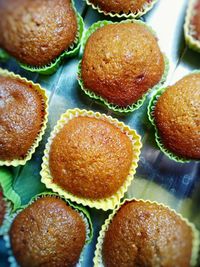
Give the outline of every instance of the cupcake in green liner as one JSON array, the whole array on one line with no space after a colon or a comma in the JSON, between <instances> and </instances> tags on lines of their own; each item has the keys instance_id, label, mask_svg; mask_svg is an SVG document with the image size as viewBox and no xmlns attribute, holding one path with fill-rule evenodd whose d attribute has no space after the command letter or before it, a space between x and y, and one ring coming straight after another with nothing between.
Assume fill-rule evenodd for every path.
<instances>
[{"instance_id":1,"label":"cupcake in green liner","mask_svg":"<svg viewBox=\"0 0 200 267\"><path fill-rule=\"evenodd\" d=\"M1 235L5 234L8 230L8 223L10 222L11 214L12 210L14 210L18 208L21 204L21 202L20 198L17 194L12 188L12 175L10 171L6 168L1 167L3 168L0 168L0 235Z\"/></svg>"},{"instance_id":2,"label":"cupcake in green liner","mask_svg":"<svg viewBox=\"0 0 200 267\"><path fill-rule=\"evenodd\" d=\"M31 200L29 204L18 211L15 215L8 235L4 236L7 248L10 250L9 262L11 267L18 266L67 266L71 267L79 264L80 267L83 258L83 253L86 244L91 241L93 233L91 221L89 214L84 208L77 206L63 199L52 193L42 193Z\"/></svg>"},{"instance_id":3,"label":"cupcake in green liner","mask_svg":"<svg viewBox=\"0 0 200 267\"><path fill-rule=\"evenodd\" d=\"M84 25L82 18L76 11L73 2L70 0L60 0L56 1L36 0L10 0L6 1L2 1L0 11L1 18L0 25L1 37L0 42L2 50L3 49L10 55L17 59L21 67L27 70L44 74L50 74L56 71L60 64L62 59L66 57L72 57L78 53L80 46L80 41L82 36Z\"/></svg>"},{"instance_id":4,"label":"cupcake in green liner","mask_svg":"<svg viewBox=\"0 0 200 267\"><path fill-rule=\"evenodd\" d=\"M200 110L200 72L197 71L181 79L174 85L159 90L152 98L149 104L148 111L148 115L151 122L155 128L155 135L156 141L160 149L171 159L181 163L188 162L192 160L196 160L199 161L200 157L200 140L199 136L200 130L199 118Z\"/></svg>"},{"instance_id":5,"label":"cupcake in green liner","mask_svg":"<svg viewBox=\"0 0 200 267\"><path fill-rule=\"evenodd\" d=\"M198 0L190 0L188 6L187 13L186 15L184 28L185 38L187 44L190 48L200 52L200 1Z\"/></svg>"},{"instance_id":6,"label":"cupcake in green liner","mask_svg":"<svg viewBox=\"0 0 200 267\"><path fill-rule=\"evenodd\" d=\"M155 4L158 0L134 0L136 1L128 0L122 0L118 1L112 0L86 0L86 3L91 6L100 13L103 13L104 15L108 15L112 17L125 18L138 18L142 16L152 9Z\"/></svg>"},{"instance_id":7,"label":"cupcake in green liner","mask_svg":"<svg viewBox=\"0 0 200 267\"><path fill-rule=\"evenodd\" d=\"M99 101L115 112L125 113L132 112L140 107L143 103L149 90L160 86L165 81L168 70L168 62L166 58L161 52L155 35L152 29L143 22L135 20L127 20L119 23L114 23L107 21L97 22L90 27L83 38L82 44L84 51L82 60L79 65L78 72L78 80L82 90L90 97Z\"/></svg>"},{"instance_id":8,"label":"cupcake in green liner","mask_svg":"<svg viewBox=\"0 0 200 267\"><path fill-rule=\"evenodd\" d=\"M183 267L196 266L197 262L200 242L199 241L199 233L193 224L166 206L153 202L133 199L129 199L120 204L113 212L105 222L100 232L94 258L94 267L110 267L119 266L127 267L131 266L168 267Z\"/></svg>"}]
</instances>

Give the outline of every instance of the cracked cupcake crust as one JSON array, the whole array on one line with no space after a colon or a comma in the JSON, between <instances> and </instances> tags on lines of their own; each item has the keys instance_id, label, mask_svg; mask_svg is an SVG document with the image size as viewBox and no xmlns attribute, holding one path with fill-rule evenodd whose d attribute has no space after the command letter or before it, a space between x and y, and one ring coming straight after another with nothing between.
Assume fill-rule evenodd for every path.
<instances>
[{"instance_id":1,"label":"cracked cupcake crust","mask_svg":"<svg viewBox=\"0 0 200 267\"><path fill-rule=\"evenodd\" d=\"M152 2L152 0L134 0L136 1L128 0L91 0L89 1L102 9L100 10L106 11L104 12L122 13L128 14L131 13L136 13L141 10L143 10L144 7Z\"/></svg>"},{"instance_id":2,"label":"cracked cupcake crust","mask_svg":"<svg viewBox=\"0 0 200 267\"><path fill-rule=\"evenodd\" d=\"M22 63L33 66L44 66L49 64L65 50L67 50L75 40L77 33L77 22L76 15L70 0L59 0L55 1L47 0L0 0L0 14L1 18L0 23L0 46Z\"/></svg>"},{"instance_id":3,"label":"cracked cupcake crust","mask_svg":"<svg viewBox=\"0 0 200 267\"><path fill-rule=\"evenodd\" d=\"M50 147L49 164L50 171L53 178L53 182L65 190L77 196L95 200L109 197L116 193L126 180L130 170L133 158L133 152L132 143L128 136L115 126L108 122L100 119L85 117L77 117L69 121L59 132L54 138Z\"/></svg>"},{"instance_id":4,"label":"cracked cupcake crust","mask_svg":"<svg viewBox=\"0 0 200 267\"><path fill-rule=\"evenodd\" d=\"M96 30L89 38L86 44L81 66L81 76L84 86L86 89L95 93L112 104L122 107L126 107L135 103L151 88L157 84L161 79L165 69L165 64L163 55L160 50L156 38L150 30L144 25L139 24L135 22L128 22L126 23L119 23L106 25Z\"/></svg>"},{"instance_id":5,"label":"cracked cupcake crust","mask_svg":"<svg viewBox=\"0 0 200 267\"><path fill-rule=\"evenodd\" d=\"M105 267L111 267L118 266L119 262L121 267L136 266L146 266L153 267L157 266L170 267L189 267L192 255L193 237L192 228L174 212L159 204L140 201L132 201L124 204L117 212L109 226L104 238L102 255Z\"/></svg>"},{"instance_id":6,"label":"cracked cupcake crust","mask_svg":"<svg viewBox=\"0 0 200 267\"><path fill-rule=\"evenodd\" d=\"M45 266L52 267L58 266L63 267L73 267L79 260L79 258L86 241L86 225L80 214L69 206L61 199L53 197L43 197L40 198L30 205L17 215L10 229L10 240L13 253L18 263L23 267Z\"/></svg>"},{"instance_id":7,"label":"cracked cupcake crust","mask_svg":"<svg viewBox=\"0 0 200 267\"><path fill-rule=\"evenodd\" d=\"M160 96L156 104L154 113L155 123L162 141L165 147L174 153L178 155L186 158L195 159L200 159L200 125L199 121L200 107L200 74L192 74L185 77L179 81L174 85L167 88L165 92Z\"/></svg>"},{"instance_id":8,"label":"cracked cupcake crust","mask_svg":"<svg viewBox=\"0 0 200 267\"><path fill-rule=\"evenodd\" d=\"M36 139L41 129L44 122L45 111L44 102L44 97L31 85L21 80L14 78L0 76L0 119L1 123L0 128L0 160L8 160L21 159L25 158Z\"/></svg>"}]
</instances>

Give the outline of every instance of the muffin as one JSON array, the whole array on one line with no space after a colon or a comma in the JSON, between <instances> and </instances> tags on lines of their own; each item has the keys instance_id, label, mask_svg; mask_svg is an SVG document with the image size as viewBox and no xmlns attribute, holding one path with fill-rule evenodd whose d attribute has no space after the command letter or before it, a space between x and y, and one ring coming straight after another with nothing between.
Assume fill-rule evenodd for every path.
<instances>
[{"instance_id":1,"label":"muffin","mask_svg":"<svg viewBox=\"0 0 200 267\"><path fill-rule=\"evenodd\" d=\"M77 34L77 20L76 15L70 0L59 0L55 1L47 0L8 0L6 1L0 0L0 14L1 18L0 23L0 30L1 34L0 39L0 46L22 63L36 67L44 66L49 64L64 51L68 49L74 42Z\"/></svg>"},{"instance_id":2,"label":"muffin","mask_svg":"<svg viewBox=\"0 0 200 267\"><path fill-rule=\"evenodd\" d=\"M14 74L13 77L0 75L0 120L1 124L0 129L0 161L11 161L16 159L19 160L24 159L28 154L33 144L37 138L44 124L44 118L46 114L45 109L45 98L40 91L36 89L32 83L27 82L23 79L15 78Z\"/></svg>"},{"instance_id":3,"label":"muffin","mask_svg":"<svg viewBox=\"0 0 200 267\"><path fill-rule=\"evenodd\" d=\"M40 266L45 266L52 267L50 266L70 267L74 266L79 260L80 255L86 241L86 225L80 214L67 205L63 200L48 196L40 198L30 205L17 215L13 222L9 233L12 251L19 265L23 267Z\"/></svg>"},{"instance_id":4,"label":"muffin","mask_svg":"<svg viewBox=\"0 0 200 267\"><path fill-rule=\"evenodd\" d=\"M4 219L6 211L6 205L5 200L4 200L2 191L0 189L0 228L2 226Z\"/></svg>"},{"instance_id":5,"label":"muffin","mask_svg":"<svg viewBox=\"0 0 200 267\"><path fill-rule=\"evenodd\" d=\"M130 22L109 24L97 29L89 38L86 44L81 65L81 77L84 87L91 92L92 92L114 105L125 108L137 102L146 92L160 81L165 71L165 63L163 55L160 50L156 38L150 30L145 24L134 21Z\"/></svg>"},{"instance_id":6,"label":"muffin","mask_svg":"<svg viewBox=\"0 0 200 267\"><path fill-rule=\"evenodd\" d=\"M49 158L49 167L53 182L68 192L80 197L97 200L112 196L123 185L129 174L133 158L133 152L132 143L129 137L118 128L107 121L100 119L83 116L79 116L79 117L71 119L55 136L50 147Z\"/></svg>"},{"instance_id":7,"label":"muffin","mask_svg":"<svg viewBox=\"0 0 200 267\"><path fill-rule=\"evenodd\" d=\"M136 266L161 267L186 267L190 266L192 256L193 238L193 232L191 226L178 215L164 206L153 203L141 201L132 201L123 204L113 218L105 234L102 249L103 262L106 267L118 266L119 262L121 267Z\"/></svg>"},{"instance_id":8,"label":"muffin","mask_svg":"<svg viewBox=\"0 0 200 267\"><path fill-rule=\"evenodd\" d=\"M94 5L99 7L102 10L107 13L111 13L124 14L129 14L131 13L136 14L139 12L144 10L154 2L156 1L151 0L134 0L136 1L128 0L118 0L120 1L112 0L89 0L89 2L94 4Z\"/></svg>"},{"instance_id":9,"label":"muffin","mask_svg":"<svg viewBox=\"0 0 200 267\"><path fill-rule=\"evenodd\" d=\"M153 115L155 122L155 124L162 142L167 149L176 155L188 159L200 159L200 126L199 122L200 106L200 73L195 73L187 76L182 79L172 86L169 86L165 91L159 98L155 106L155 109Z\"/></svg>"}]
</instances>

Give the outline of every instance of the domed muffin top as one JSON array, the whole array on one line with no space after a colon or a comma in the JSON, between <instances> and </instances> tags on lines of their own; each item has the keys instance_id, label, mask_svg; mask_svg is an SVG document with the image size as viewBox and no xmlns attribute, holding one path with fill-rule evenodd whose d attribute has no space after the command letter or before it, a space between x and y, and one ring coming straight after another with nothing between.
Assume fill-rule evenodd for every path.
<instances>
[{"instance_id":1,"label":"domed muffin top","mask_svg":"<svg viewBox=\"0 0 200 267\"><path fill-rule=\"evenodd\" d=\"M136 13L139 11L144 9L145 7L145 5L147 5L153 1L151 0L117 0L119 1L113 0L91 0L89 1L102 9L102 10L107 12L122 13L128 14L129 13Z\"/></svg>"},{"instance_id":2,"label":"domed muffin top","mask_svg":"<svg viewBox=\"0 0 200 267\"><path fill-rule=\"evenodd\" d=\"M1 18L0 23L0 30L1 34L0 39L0 46L24 64L36 66L43 66L50 63L65 50L67 50L74 41L77 33L77 22L76 15L70 0L58 0L54 1L50 0L0 0L0 14Z\"/></svg>"},{"instance_id":3,"label":"domed muffin top","mask_svg":"<svg viewBox=\"0 0 200 267\"><path fill-rule=\"evenodd\" d=\"M136 102L146 92L160 81L164 72L165 67L164 58L159 48L156 38L150 30L145 25L135 22L109 24L98 29L90 36L86 44L82 62L81 73L82 78L85 88L94 92L105 99L110 103L114 104L121 107L126 107Z\"/></svg>"},{"instance_id":4,"label":"domed muffin top","mask_svg":"<svg viewBox=\"0 0 200 267\"><path fill-rule=\"evenodd\" d=\"M200 159L200 125L199 121L200 107L200 74L192 74L185 77L179 81L174 85L167 88L165 92L161 95L156 104L154 114L156 125L158 129L161 139L167 149L180 156L193 159Z\"/></svg>"},{"instance_id":5,"label":"domed muffin top","mask_svg":"<svg viewBox=\"0 0 200 267\"><path fill-rule=\"evenodd\" d=\"M101 119L85 117L77 117L69 121L54 138L51 145L50 150L49 165L51 174L53 178L53 182L60 186L65 190L77 196L94 199L100 199L109 197L115 193L121 187L128 176L133 158L133 152L132 143L129 137L118 128L107 121Z\"/></svg>"},{"instance_id":6,"label":"domed muffin top","mask_svg":"<svg viewBox=\"0 0 200 267\"><path fill-rule=\"evenodd\" d=\"M54 197L44 197L37 200L17 215L11 227L10 234L11 246L15 257L20 266L46 266L50 267L59 266L73 267L78 261L86 240L86 227L85 223L80 215L70 207L62 200Z\"/></svg>"},{"instance_id":7,"label":"domed muffin top","mask_svg":"<svg viewBox=\"0 0 200 267\"><path fill-rule=\"evenodd\" d=\"M3 197L3 193L2 192L0 188L0 228L3 222L6 210L6 205Z\"/></svg>"},{"instance_id":8,"label":"domed muffin top","mask_svg":"<svg viewBox=\"0 0 200 267\"><path fill-rule=\"evenodd\" d=\"M27 155L28 151L32 146L40 131L43 123L44 117L44 100L42 95L31 85L21 80L13 78L0 76L0 145L0 160L4 160L23 159Z\"/></svg>"},{"instance_id":9,"label":"domed muffin top","mask_svg":"<svg viewBox=\"0 0 200 267\"><path fill-rule=\"evenodd\" d=\"M189 267L192 253L192 247L193 237L191 228L174 212L160 205L141 201L132 201L126 203L122 206L114 217L105 235L103 246L103 259L106 267L118 266L119 262L121 267L136 266L146 266L153 267L157 266L168 267Z\"/></svg>"}]
</instances>

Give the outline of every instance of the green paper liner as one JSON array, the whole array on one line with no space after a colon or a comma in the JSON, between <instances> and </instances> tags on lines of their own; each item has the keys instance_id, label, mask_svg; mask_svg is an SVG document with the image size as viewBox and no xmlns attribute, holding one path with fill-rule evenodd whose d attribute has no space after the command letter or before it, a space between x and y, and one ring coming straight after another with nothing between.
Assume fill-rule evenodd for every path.
<instances>
[{"instance_id":1,"label":"green paper liner","mask_svg":"<svg viewBox=\"0 0 200 267\"><path fill-rule=\"evenodd\" d=\"M76 267L81 267L83 260L83 255L87 244L90 243L93 237L93 227L92 223L91 218L88 211L83 207L76 205L72 203L68 200L63 197L60 197L58 194L50 192L43 192L32 198L28 204L23 206L18 210L10 216L9 220L7 223L7 229L9 230L11 226L12 223L17 215L23 210L39 198L43 197L48 196L56 197L62 199L71 207L79 213L84 221L86 226L86 241L85 246L84 246L80 256L79 261L76 265ZM5 234L4 237L5 245L8 250L9 258L8 256L8 261L10 265L10 267L20 267L15 259L15 258L12 252L11 246L10 239L8 234Z\"/></svg>"},{"instance_id":2,"label":"green paper liner","mask_svg":"<svg viewBox=\"0 0 200 267\"><path fill-rule=\"evenodd\" d=\"M200 52L200 41L194 38L192 34L193 28L191 24L191 19L193 15L194 11L194 7L197 1L198 0L189 0L189 2L186 15L184 27L184 33L186 42L189 47L194 50L198 52Z\"/></svg>"},{"instance_id":3,"label":"green paper liner","mask_svg":"<svg viewBox=\"0 0 200 267\"><path fill-rule=\"evenodd\" d=\"M84 29L84 22L81 16L76 10L73 3L72 1L73 7L77 15L78 29L77 35L74 43L65 51L55 59L49 64L45 66L40 67L28 65L18 61L17 59L17 61L22 68L31 72L36 72L45 75L50 75L57 71L61 63L64 58L68 58L73 57L78 54L80 47L81 44L80 43L83 33ZM7 59L9 54L8 54L2 49L0 49L0 59ZM2 54L2 58L1 56Z\"/></svg>"},{"instance_id":4,"label":"green paper liner","mask_svg":"<svg viewBox=\"0 0 200 267\"><path fill-rule=\"evenodd\" d=\"M116 207L116 208L109 216L106 220L100 231L97 241L95 253L95 255L93 259L94 265L94 267L106 267L103 263L102 252L102 247L106 231L107 231L109 226L112 221L112 220L117 212L124 203L134 201L141 201L163 206L163 207L168 209L173 212L177 215L192 229L193 235L193 245L191 259L191 267L195 267L197 264L198 259L199 255L198 255L200 247L200 234L198 230L196 228L194 224L190 223L187 219L182 217L182 215L178 213L174 210L167 206L161 203L155 202L157 201L152 201L140 199L133 198L131 199L126 199Z\"/></svg>"},{"instance_id":5,"label":"green paper liner","mask_svg":"<svg viewBox=\"0 0 200 267\"><path fill-rule=\"evenodd\" d=\"M158 128L157 128L154 116L154 112L156 104L159 98L164 92L167 88L160 88L152 97L149 103L148 108L148 117L151 123L154 127L155 131L155 139L158 146L163 153L169 158L179 163L188 163L191 161L200 161L198 160L185 158L177 155L165 147L164 143L162 141L161 137L160 137ZM191 73L200 73L200 71L194 71Z\"/></svg>"},{"instance_id":6,"label":"green paper liner","mask_svg":"<svg viewBox=\"0 0 200 267\"><path fill-rule=\"evenodd\" d=\"M96 10L100 13L102 13L106 16L121 18L139 18L144 15L152 9L157 2L159 0L152 0L152 2L150 3L146 3L142 8L135 12L123 13L123 12L119 14L120 13L111 12L107 12L103 10L98 6L94 4L89 0L86 0L86 3L90 6L95 10Z\"/></svg>"},{"instance_id":7,"label":"green paper liner","mask_svg":"<svg viewBox=\"0 0 200 267\"><path fill-rule=\"evenodd\" d=\"M25 165L27 161L31 159L32 155L34 154L36 149L39 145L40 141L41 141L44 134L47 126L48 116L48 98L45 90L38 84L33 83L33 82L21 77L20 75L17 75L12 72L7 71L0 68L0 75L6 77L12 78L17 80L22 81L27 84L32 86L35 90L39 92L42 98L43 103L44 107L44 116L42 125L39 133L34 142L30 147L29 151L27 153L24 158L20 159L6 160L0 160L0 166L12 166L16 167L20 165Z\"/></svg>"},{"instance_id":8,"label":"green paper liner","mask_svg":"<svg viewBox=\"0 0 200 267\"><path fill-rule=\"evenodd\" d=\"M8 225L10 222L10 218L12 210L15 210L20 207L21 203L21 200L19 196L12 188L12 173L6 168L2 167L1 169L0 167L0 189L1 189L3 194L3 198L5 202L6 207L5 212L4 219L2 224L0 227L0 236L4 234L8 231Z\"/></svg>"},{"instance_id":9,"label":"green paper liner","mask_svg":"<svg viewBox=\"0 0 200 267\"><path fill-rule=\"evenodd\" d=\"M131 129L126 125L124 123L112 118L113 117L97 112L77 109L68 110L63 114L52 131L47 143L44 153L41 173L41 182L44 183L47 188L72 201L84 206L88 206L91 208L101 209L105 211L115 208L123 197L129 186L134 178L138 164L139 158L140 153L142 144L141 143L141 138L135 130ZM53 140L57 133L71 120L71 119L83 116L99 119L106 121L118 128L127 135L130 140L132 144L133 150L133 156L131 166L128 174L124 182L120 188L113 195L109 197L95 200L95 199L86 198L77 196L69 192L58 185L54 182L50 172L49 163L49 157L50 147Z\"/></svg>"},{"instance_id":10,"label":"green paper liner","mask_svg":"<svg viewBox=\"0 0 200 267\"><path fill-rule=\"evenodd\" d=\"M118 113L127 114L131 112L133 112L141 107L150 91L156 90L162 86L166 80L168 74L169 68L169 62L166 56L163 53L164 57L165 65L165 69L162 77L159 83L157 84L153 87L148 89L146 93L144 93L142 97L136 102L126 107L121 107L117 105L111 103L104 98L98 95L90 90L86 88L85 88L81 73L81 67L82 59L79 63L78 68L78 80L80 87L84 93L92 99L94 99L98 101L103 104L111 110ZM110 24L118 24L119 22L114 22L103 20L105 21L100 21L95 23L88 29L84 35L81 43L82 49L83 51L89 36L97 30L97 29ZM133 19L132 20L128 20L122 21L119 23L125 23L129 22L136 23L144 25L156 36L156 34L154 30L144 22Z\"/></svg>"}]
</instances>

